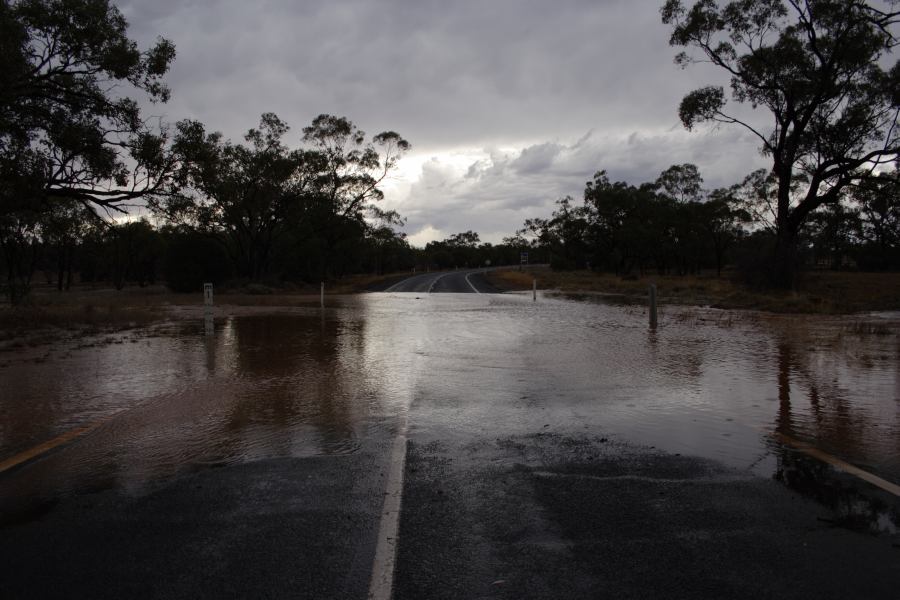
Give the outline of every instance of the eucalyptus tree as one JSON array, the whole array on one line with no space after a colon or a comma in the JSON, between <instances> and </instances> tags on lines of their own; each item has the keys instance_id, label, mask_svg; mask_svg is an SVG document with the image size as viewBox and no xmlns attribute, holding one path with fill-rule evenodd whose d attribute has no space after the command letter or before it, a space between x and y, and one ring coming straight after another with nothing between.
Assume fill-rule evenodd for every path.
<instances>
[{"instance_id":1,"label":"eucalyptus tree","mask_svg":"<svg viewBox=\"0 0 900 600\"><path fill-rule=\"evenodd\" d=\"M661 9L662 21L673 28L669 44L695 50L699 57L684 51L676 55L676 63L683 67L702 61L719 67L730 79L731 101L768 112L770 126L762 126L760 117L731 107L723 86L705 86L686 95L679 105L679 117L688 130L703 122L741 126L758 138L762 153L771 159L775 245L772 268L772 282L781 288L793 285L798 234L812 213L824 205L839 203L846 187L871 176L881 164L894 160L900 151L897 118L900 107L900 65L887 63L888 54L897 43L894 31L900 16L893 1L876 5L858 0L737 0L720 6L713 0L698 0L689 9L679 0L668 0Z\"/></svg>"},{"instance_id":2,"label":"eucalyptus tree","mask_svg":"<svg viewBox=\"0 0 900 600\"><path fill-rule=\"evenodd\" d=\"M273 113L263 113L258 128L249 130L242 144L223 140L221 133L207 133L201 123L194 121L179 122L172 151L179 160L179 168L168 192L154 199L154 206L175 221L209 233L224 236L239 275L257 280L267 275L278 243L290 235L308 252L315 252L321 276L328 275L338 249L348 247L348 240L362 241L370 226L367 216L379 223L396 224L399 218L394 212L380 210L376 203L384 197L379 185L395 166L400 156L410 145L394 132L378 134L367 143L364 133L346 118L321 115L303 130L302 145L292 150L284 140L291 128Z\"/></svg>"},{"instance_id":3,"label":"eucalyptus tree","mask_svg":"<svg viewBox=\"0 0 900 600\"><path fill-rule=\"evenodd\" d=\"M702 187L703 181L697 166L689 163L678 165L673 165L662 172L656 181L656 184L664 195L678 202L683 203L693 201L699 201L702 197L703 191Z\"/></svg>"},{"instance_id":4,"label":"eucalyptus tree","mask_svg":"<svg viewBox=\"0 0 900 600\"><path fill-rule=\"evenodd\" d=\"M705 202L696 205L698 221L714 254L717 276L721 276L727 252L746 234L743 225L749 221L749 215L741 206L735 194L735 188L720 188L713 190L709 193Z\"/></svg>"},{"instance_id":5,"label":"eucalyptus tree","mask_svg":"<svg viewBox=\"0 0 900 600\"><path fill-rule=\"evenodd\" d=\"M396 132L388 131L377 134L367 141L366 134L347 118L323 114L316 117L311 124L303 129L303 140L307 145L306 160L316 171L314 185L328 202L330 212L336 217L358 219L372 213L375 203L383 199L383 193L379 186L396 166L398 161L412 146Z\"/></svg>"},{"instance_id":6,"label":"eucalyptus tree","mask_svg":"<svg viewBox=\"0 0 900 600\"><path fill-rule=\"evenodd\" d=\"M316 190L317 208L309 214L323 255L321 263L323 277L337 274L335 259L339 247L346 246L346 239L370 231L372 222L383 222L385 214L377 205L385 196L379 187L396 167L398 161L412 146L395 131L385 131L368 138L365 133L346 117L321 114L303 129L304 157L309 173L313 174L312 187Z\"/></svg>"},{"instance_id":7,"label":"eucalyptus tree","mask_svg":"<svg viewBox=\"0 0 900 600\"><path fill-rule=\"evenodd\" d=\"M32 279L43 252L43 245L41 241L41 216L35 209L21 208L14 211L0 212L0 256L3 260L0 271L5 277L0 289L12 305L18 304L27 296L31 288Z\"/></svg>"},{"instance_id":8,"label":"eucalyptus tree","mask_svg":"<svg viewBox=\"0 0 900 600\"><path fill-rule=\"evenodd\" d=\"M637 187L621 181L611 183L605 171L597 171L592 181L586 183L582 216L586 224L585 236L593 250L595 261L604 260L612 266L617 274L630 275L635 267L641 274L653 262L661 273L667 269L671 253L671 207L663 203L655 191L657 185L645 183Z\"/></svg>"},{"instance_id":9,"label":"eucalyptus tree","mask_svg":"<svg viewBox=\"0 0 900 600\"><path fill-rule=\"evenodd\" d=\"M138 92L154 102L167 102L170 92L162 79L175 55L174 44L160 37L150 49L142 50L127 36L127 22L119 10L106 0L0 0L0 162L3 166L2 196L23 199L20 179L25 178L41 183L27 192L35 195L24 199L31 203L70 202L113 208L157 190L166 183L172 164L166 150L166 132L141 118L138 101L127 94Z\"/></svg>"},{"instance_id":10,"label":"eucalyptus tree","mask_svg":"<svg viewBox=\"0 0 900 600\"><path fill-rule=\"evenodd\" d=\"M47 250L52 250L57 274L57 287L59 291L70 289L73 281L73 273L76 260L76 253L90 232L100 225L100 221L92 210L80 204L74 203L61 203L52 205L41 213L41 239Z\"/></svg>"},{"instance_id":11,"label":"eucalyptus tree","mask_svg":"<svg viewBox=\"0 0 900 600\"><path fill-rule=\"evenodd\" d=\"M0 0L0 234L5 262L7 296L15 303L26 295L42 235L59 234L59 215L80 213L75 206L125 210L123 205L169 186L174 161L168 151L166 129L143 119L135 94L156 102L167 102L170 92L162 80L176 54L173 44L160 37L152 47L142 51L127 35L128 24L120 11L106 0Z\"/></svg>"},{"instance_id":12,"label":"eucalyptus tree","mask_svg":"<svg viewBox=\"0 0 900 600\"><path fill-rule=\"evenodd\" d=\"M221 236L239 275L257 280L267 274L274 243L287 231L292 216L302 209L301 204L311 192L303 152L289 149L282 141L290 127L273 113L263 113L258 128L251 128L244 136L245 145L224 140L220 132L207 133L201 123L194 121L179 121L174 148L180 159L180 167L173 192L154 200L154 206L176 222L190 225L199 231Z\"/></svg>"},{"instance_id":13,"label":"eucalyptus tree","mask_svg":"<svg viewBox=\"0 0 900 600\"><path fill-rule=\"evenodd\" d=\"M851 200L858 210L861 218L861 235L864 242L863 265L880 269L900 267L900 177L900 173L895 170L890 172L881 173L879 177L863 181L852 189L849 195Z\"/></svg>"}]
</instances>

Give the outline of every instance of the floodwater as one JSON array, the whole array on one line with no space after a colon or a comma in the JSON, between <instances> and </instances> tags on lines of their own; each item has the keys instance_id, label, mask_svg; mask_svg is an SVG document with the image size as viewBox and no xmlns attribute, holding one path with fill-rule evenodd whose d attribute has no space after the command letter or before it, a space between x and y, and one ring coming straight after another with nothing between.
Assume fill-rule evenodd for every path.
<instances>
[{"instance_id":1,"label":"floodwater","mask_svg":"<svg viewBox=\"0 0 900 600\"><path fill-rule=\"evenodd\" d=\"M0 462L75 428L101 423L95 430L46 457L2 475L0 497L48 497L113 487L133 494L180 473L272 457L353 453L365 437L390 431L400 419L408 420L411 437L489 437L546 431L575 436L605 436L674 453L704 457L783 482L896 534L896 513L874 504L832 469L782 444L785 439L807 444L894 483L900 483L900 314L843 317L805 317L667 307L661 314L659 328L650 330L644 307L549 296L450 294L374 294L330 299L332 306L276 309L219 308L211 330L199 314L146 330L70 342L32 351L0 355Z\"/></svg>"}]
</instances>

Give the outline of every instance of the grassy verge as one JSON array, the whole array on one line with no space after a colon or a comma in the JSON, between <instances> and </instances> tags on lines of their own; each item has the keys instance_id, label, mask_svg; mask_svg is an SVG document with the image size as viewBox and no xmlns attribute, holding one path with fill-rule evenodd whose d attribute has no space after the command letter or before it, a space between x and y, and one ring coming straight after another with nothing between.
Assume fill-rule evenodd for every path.
<instances>
[{"instance_id":1,"label":"grassy verge","mask_svg":"<svg viewBox=\"0 0 900 600\"><path fill-rule=\"evenodd\" d=\"M556 272L546 268L536 268L521 272L512 269L492 271L485 275L491 284L502 290L527 290L531 288L533 278L538 279L538 288L577 293L602 293L645 297L649 283L657 284L660 301L672 304L703 305L729 309L751 309L787 313L841 314L865 311L900 310L900 273L809 272L801 276L795 292L785 292L753 290L726 277L681 276L651 276L634 279L624 279L615 275L585 271Z\"/></svg>"}]
</instances>

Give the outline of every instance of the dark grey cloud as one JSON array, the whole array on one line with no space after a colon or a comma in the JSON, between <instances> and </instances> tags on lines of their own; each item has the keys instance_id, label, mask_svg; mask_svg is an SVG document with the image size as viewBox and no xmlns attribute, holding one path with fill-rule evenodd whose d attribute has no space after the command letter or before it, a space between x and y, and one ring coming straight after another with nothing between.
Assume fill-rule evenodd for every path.
<instances>
[{"instance_id":1,"label":"dark grey cloud","mask_svg":"<svg viewBox=\"0 0 900 600\"><path fill-rule=\"evenodd\" d=\"M636 182L652 179L668 164L698 162L709 180L730 181L759 162L752 142L735 130L686 135L677 120L676 107L683 94L701 84L723 81L721 74L709 69L680 70L673 65L667 30L659 21L660 0L443 0L267 0L256 2L237 0L136 0L119 4L132 26L132 35L147 45L159 34L174 40L179 53L168 80L173 90L172 102L149 110L172 120L191 116L235 139L257 122L260 113L273 110L294 127L295 142L302 127L322 112L348 116L367 132L395 129L411 142L415 149L387 190L389 203L408 216L410 235L429 227L448 233L474 228L492 239L519 226L524 212L546 210L560 195L579 195L590 174L604 167L614 177Z\"/></svg>"}]
</instances>

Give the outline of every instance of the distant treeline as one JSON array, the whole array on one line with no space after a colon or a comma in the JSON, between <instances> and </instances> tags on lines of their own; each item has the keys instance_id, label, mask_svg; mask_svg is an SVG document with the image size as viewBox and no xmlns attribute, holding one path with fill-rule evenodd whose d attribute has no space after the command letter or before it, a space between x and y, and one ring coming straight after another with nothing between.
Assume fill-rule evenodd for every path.
<instances>
[{"instance_id":1,"label":"distant treeline","mask_svg":"<svg viewBox=\"0 0 900 600\"><path fill-rule=\"evenodd\" d=\"M766 170L756 171L734 186L706 191L698 168L690 163L669 167L657 180L636 186L623 182L611 182L605 172L600 170L586 186L581 204L569 197L558 200L552 216L527 220L515 237L504 240L509 246L534 248L540 255L548 255L552 267L559 269L591 268L626 275L651 273L668 274L697 274L704 270L720 273L730 264L749 282L765 284L776 239L776 209L771 205L777 183ZM798 235L797 268L859 269L870 270L900 269L900 187L895 171L846 187L841 201L824 207L805 222Z\"/></svg>"},{"instance_id":2,"label":"distant treeline","mask_svg":"<svg viewBox=\"0 0 900 600\"><path fill-rule=\"evenodd\" d=\"M157 228L145 219L117 224L104 224L87 214L77 215L55 215L52 223L43 223L42 234L3 248L15 256L22 289L29 289L35 284L55 286L60 291L69 290L74 283L113 285L118 289L164 283L175 292L199 292L206 281L236 289L253 283L275 288L322 281L324 272L336 279L353 274L375 274L517 264L524 248L502 244L480 243L477 234L470 232L456 234L443 241L430 242L425 249L411 247L403 236L388 228L359 228L354 235L346 235L341 239L339 252L328 251L328 240L302 229L290 229L269 250L265 269L254 279L241 269L242 257L230 250L227 237L198 231L191 227L167 224ZM532 250L531 262L546 260L545 256Z\"/></svg>"}]
</instances>

